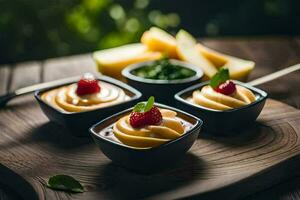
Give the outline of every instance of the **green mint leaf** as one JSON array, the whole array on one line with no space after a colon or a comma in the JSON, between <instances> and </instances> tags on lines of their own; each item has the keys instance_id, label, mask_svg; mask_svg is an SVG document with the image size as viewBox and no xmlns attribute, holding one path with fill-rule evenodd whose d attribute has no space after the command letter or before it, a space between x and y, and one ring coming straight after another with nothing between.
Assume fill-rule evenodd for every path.
<instances>
[{"instance_id":1,"label":"green mint leaf","mask_svg":"<svg viewBox=\"0 0 300 200\"><path fill-rule=\"evenodd\" d=\"M66 175L56 175L51 177L50 177L48 181L47 186L48 187L55 190L62 190L68 192L80 193L84 192L84 189L82 185L77 180L70 176Z\"/></svg>"},{"instance_id":2,"label":"green mint leaf","mask_svg":"<svg viewBox=\"0 0 300 200\"><path fill-rule=\"evenodd\" d=\"M225 81L230 79L229 74L229 70L224 68L221 68L212 78L210 81L210 85L213 89L214 88L218 87L221 83L225 82Z\"/></svg>"},{"instance_id":3,"label":"green mint leaf","mask_svg":"<svg viewBox=\"0 0 300 200\"><path fill-rule=\"evenodd\" d=\"M145 104L145 102L141 102L135 105L133 109L133 112L147 112L147 111L151 110L152 106L153 108L154 102L155 100L153 96L151 96Z\"/></svg>"},{"instance_id":4,"label":"green mint leaf","mask_svg":"<svg viewBox=\"0 0 300 200\"><path fill-rule=\"evenodd\" d=\"M154 98L152 95L151 98L150 96L145 106L144 111L145 112L150 111L154 104L155 99Z\"/></svg>"},{"instance_id":5,"label":"green mint leaf","mask_svg":"<svg viewBox=\"0 0 300 200\"><path fill-rule=\"evenodd\" d=\"M143 102L139 102L141 103L136 104L133 109L134 112L144 112L145 107L145 103Z\"/></svg>"}]
</instances>

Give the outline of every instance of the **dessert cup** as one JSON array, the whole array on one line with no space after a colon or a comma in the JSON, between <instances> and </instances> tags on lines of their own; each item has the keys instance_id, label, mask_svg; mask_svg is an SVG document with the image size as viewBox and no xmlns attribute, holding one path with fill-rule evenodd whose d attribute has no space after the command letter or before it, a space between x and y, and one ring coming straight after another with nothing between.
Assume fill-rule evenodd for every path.
<instances>
[{"instance_id":1,"label":"dessert cup","mask_svg":"<svg viewBox=\"0 0 300 200\"><path fill-rule=\"evenodd\" d=\"M88 128L92 125L98 121L103 119L129 107L135 104L139 100L141 96L140 92L124 83L112 78L105 76L101 76L97 78L100 81L111 84L120 88L124 90L126 94L130 97L129 100L119 103L108 106L87 111L79 112L68 112L58 109L44 101L41 97L43 93L55 88L49 88L44 90L40 90L35 92L35 97L45 115L52 121L59 124L64 126L69 129L71 134L77 136L88 136ZM69 85L75 82L71 82L60 86ZM78 81L80 78L78 76Z\"/></svg>"},{"instance_id":2,"label":"dessert cup","mask_svg":"<svg viewBox=\"0 0 300 200\"><path fill-rule=\"evenodd\" d=\"M238 108L221 111L208 108L198 105L187 100L192 95L193 91L200 89L206 85L210 82L206 82L195 85L185 89L179 92L175 95L176 104L179 108L183 110L188 111L192 114L202 119L204 123L203 125L203 129L218 135L223 135L234 134L234 130L239 130L251 125L256 120L263 108L267 97L267 93L260 89L251 86L245 83L238 81L234 81L235 84L242 86L252 91L256 97L255 101L245 106Z\"/></svg>"},{"instance_id":3,"label":"dessert cup","mask_svg":"<svg viewBox=\"0 0 300 200\"><path fill-rule=\"evenodd\" d=\"M161 169L167 167L171 167L182 158L185 154L191 147L196 140L199 134L202 125L202 121L196 117L185 112L162 104L154 104L158 107L164 109L168 109L177 112L177 116L182 119L192 124L191 128L179 137L158 146L149 148L138 148L129 146L124 144L119 141L114 140L108 137L100 132L108 127L113 125L117 120L124 116L129 114L133 108L128 109L103 120L98 123L90 128L90 132L94 140L97 145L105 155L115 163L125 167L126 168L142 172L149 172Z\"/></svg>"}]
</instances>

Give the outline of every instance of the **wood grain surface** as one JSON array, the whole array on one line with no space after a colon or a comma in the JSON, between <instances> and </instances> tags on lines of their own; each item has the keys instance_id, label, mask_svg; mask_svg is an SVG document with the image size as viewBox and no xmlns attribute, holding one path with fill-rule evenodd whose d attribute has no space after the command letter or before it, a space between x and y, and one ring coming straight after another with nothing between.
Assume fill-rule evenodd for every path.
<instances>
[{"instance_id":1,"label":"wood grain surface","mask_svg":"<svg viewBox=\"0 0 300 200\"><path fill-rule=\"evenodd\" d=\"M25 179L15 187L16 178L10 177L11 185L24 199L34 198L34 190L40 199L67 199L71 198L80 199L132 199L141 198L170 199L188 197L196 195L206 199L216 198L220 195L225 195L232 199L241 197L278 182L283 178L297 174L295 170L287 174L285 170L293 160L294 156L298 154L300 150L299 140L300 136L300 111L281 103L269 100L256 125L252 129L246 130L233 137L219 138L202 133L200 137L187 155L185 160L177 166L173 166L168 170L155 174L145 175L132 172L111 163L99 150L89 138L74 138L65 129L50 122L44 117L35 102L22 107L10 106L1 111L0 115L5 124L1 124L2 132L0 146L0 157L2 164L15 172ZM82 194L69 194L48 189L45 185L48 178L56 174L67 174L76 177L84 186L87 191ZM258 187L247 188L247 184L261 180L263 184ZM250 176L259 176L253 181ZM35 189L29 189L27 182ZM29 95L27 103L31 99ZM238 190L234 189L237 184Z\"/></svg>"},{"instance_id":2,"label":"wood grain surface","mask_svg":"<svg viewBox=\"0 0 300 200\"><path fill-rule=\"evenodd\" d=\"M146 197L163 198L184 197L206 191L201 197L211 199L218 199L225 196L229 198L266 199L274 198L297 199L299 192L299 160L297 156L299 137L299 111L292 107L275 101L268 101L266 106L258 122L253 129L244 131L238 138L214 138L203 133L187 156L185 161L172 169L158 174L146 175L135 174L111 163L96 147L89 139L73 138L62 128L48 121L40 111L31 95L11 101L6 108L0 110L0 159L1 163L0 172L4 186L0 185L0 197L8 199L18 199L20 194L27 199L33 199L35 194L34 187L41 199L94 199ZM257 61L257 66L249 79L252 79L296 63L300 61L299 39L283 38L269 38L257 39L232 39L202 40L206 45L226 53ZM0 93L37 82L52 80L89 71L95 72L95 66L89 54L36 62L32 62L0 67ZM267 90L272 98L279 100L299 108L300 73L295 73L288 76L261 86L261 88ZM83 183L87 191L82 194L70 194L52 191L43 185L50 175L59 174L71 174ZM217 192L209 192L208 190L217 188ZM278 183L276 187L270 187Z\"/></svg>"}]
</instances>

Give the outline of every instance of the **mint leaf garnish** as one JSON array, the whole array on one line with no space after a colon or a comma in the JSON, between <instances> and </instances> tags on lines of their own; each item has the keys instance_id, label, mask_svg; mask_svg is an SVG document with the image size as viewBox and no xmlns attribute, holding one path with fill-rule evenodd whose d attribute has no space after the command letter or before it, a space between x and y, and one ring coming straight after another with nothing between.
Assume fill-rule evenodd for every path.
<instances>
[{"instance_id":1,"label":"mint leaf garnish","mask_svg":"<svg viewBox=\"0 0 300 200\"><path fill-rule=\"evenodd\" d=\"M210 81L210 86L213 88L215 88L219 86L220 84L225 82L230 79L229 72L229 70L224 68L221 68L212 78Z\"/></svg>"},{"instance_id":2,"label":"mint leaf garnish","mask_svg":"<svg viewBox=\"0 0 300 200\"><path fill-rule=\"evenodd\" d=\"M155 100L153 96L149 97L149 98L145 106L144 111L145 112L149 111L150 109L151 111L152 106L153 108L154 102Z\"/></svg>"},{"instance_id":3,"label":"mint leaf garnish","mask_svg":"<svg viewBox=\"0 0 300 200\"><path fill-rule=\"evenodd\" d=\"M48 181L47 186L48 187L55 190L62 190L68 192L80 193L84 192L84 189L82 185L77 180L70 176L66 175L56 175L51 177L50 177Z\"/></svg>"},{"instance_id":4,"label":"mint leaf garnish","mask_svg":"<svg viewBox=\"0 0 300 200\"><path fill-rule=\"evenodd\" d=\"M155 100L155 99L152 95L145 104L145 102L141 102L135 105L133 109L134 112L146 112L150 111L154 104Z\"/></svg>"},{"instance_id":5,"label":"mint leaf garnish","mask_svg":"<svg viewBox=\"0 0 300 200\"><path fill-rule=\"evenodd\" d=\"M136 104L133 109L134 112L143 112L143 111L145 107L145 103L141 102L137 104Z\"/></svg>"}]
</instances>

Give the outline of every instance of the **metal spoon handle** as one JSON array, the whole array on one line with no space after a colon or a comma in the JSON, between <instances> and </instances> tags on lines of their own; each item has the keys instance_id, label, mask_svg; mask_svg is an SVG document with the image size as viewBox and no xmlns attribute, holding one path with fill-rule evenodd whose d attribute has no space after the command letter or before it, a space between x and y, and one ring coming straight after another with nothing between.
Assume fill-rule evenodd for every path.
<instances>
[{"instance_id":1,"label":"metal spoon handle","mask_svg":"<svg viewBox=\"0 0 300 200\"><path fill-rule=\"evenodd\" d=\"M57 86L61 85L75 81L77 81L79 78L79 76L74 76L76 77L71 77L63 79L53 81L49 82L48 82L37 84L30 86L22 88L15 90L16 95L20 95L29 93L33 92L37 90L40 90Z\"/></svg>"},{"instance_id":2,"label":"metal spoon handle","mask_svg":"<svg viewBox=\"0 0 300 200\"><path fill-rule=\"evenodd\" d=\"M247 83L253 86L261 85L262 84L273 80L279 78L292 72L296 71L300 69L300 63L295 65L294 65L278 71L262 77L256 79L249 82Z\"/></svg>"},{"instance_id":3,"label":"metal spoon handle","mask_svg":"<svg viewBox=\"0 0 300 200\"><path fill-rule=\"evenodd\" d=\"M18 96L26 94L31 93L37 90L40 90L57 86L65 84L76 81L79 79L79 76L74 76L76 77L71 77L54 81L37 84L30 86L18 89L5 95L1 96L0 97L0 107L1 107L5 106L8 101L17 96Z\"/></svg>"}]
</instances>

